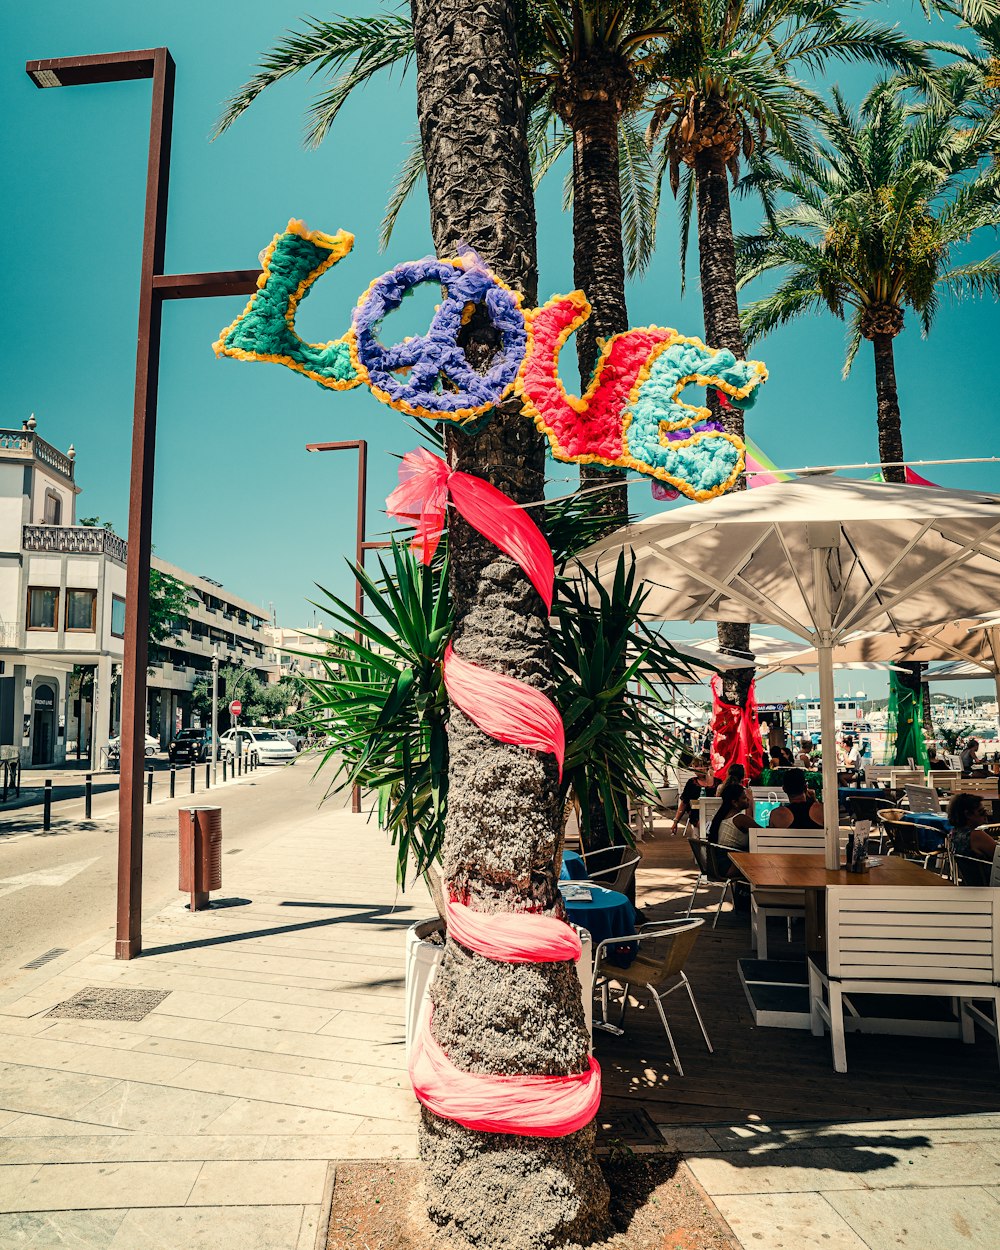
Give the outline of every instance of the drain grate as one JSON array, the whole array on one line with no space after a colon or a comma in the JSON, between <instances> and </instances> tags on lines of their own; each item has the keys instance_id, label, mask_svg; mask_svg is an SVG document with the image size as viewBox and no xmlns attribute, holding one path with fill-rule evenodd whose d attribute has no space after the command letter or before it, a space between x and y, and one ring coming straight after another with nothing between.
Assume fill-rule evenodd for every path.
<instances>
[{"instance_id":1,"label":"drain grate","mask_svg":"<svg viewBox=\"0 0 1000 1250\"><path fill-rule=\"evenodd\" d=\"M91 1019L135 1022L142 1020L160 1003L169 996L170 991L100 987L86 987L45 1014L49 1016L74 1019Z\"/></svg>"},{"instance_id":2,"label":"drain grate","mask_svg":"<svg viewBox=\"0 0 1000 1250\"><path fill-rule=\"evenodd\" d=\"M242 848L233 848L225 853L229 855L234 855L242 852Z\"/></svg>"},{"instance_id":3,"label":"drain grate","mask_svg":"<svg viewBox=\"0 0 1000 1250\"><path fill-rule=\"evenodd\" d=\"M597 1120L597 1132L599 1144L606 1144L612 1141L617 1141L627 1145L663 1145L663 1139L651 1118L644 1110L632 1111L611 1111L599 1113Z\"/></svg>"},{"instance_id":4,"label":"drain grate","mask_svg":"<svg viewBox=\"0 0 1000 1250\"><path fill-rule=\"evenodd\" d=\"M152 838L177 838L177 830L162 830L160 831L146 831L145 836Z\"/></svg>"},{"instance_id":5,"label":"drain grate","mask_svg":"<svg viewBox=\"0 0 1000 1250\"><path fill-rule=\"evenodd\" d=\"M36 969L53 960L67 952L67 948L53 948L48 951L40 955L28 963L22 966L23 969Z\"/></svg>"}]
</instances>

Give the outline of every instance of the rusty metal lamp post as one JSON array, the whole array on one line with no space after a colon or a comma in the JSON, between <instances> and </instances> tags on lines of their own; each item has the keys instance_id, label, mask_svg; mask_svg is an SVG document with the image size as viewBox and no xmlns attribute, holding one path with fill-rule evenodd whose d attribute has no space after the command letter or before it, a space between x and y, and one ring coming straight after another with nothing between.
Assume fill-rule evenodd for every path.
<instances>
[{"instance_id":1,"label":"rusty metal lamp post","mask_svg":"<svg viewBox=\"0 0 1000 1250\"><path fill-rule=\"evenodd\" d=\"M128 535L130 554L126 570L126 622L124 644L119 806L119 836L116 959L130 959L141 953L141 918L144 744L146 717L150 563L156 418L162 307L164 300L250 294L255 288L260 269L171 275L163 274L175 69L174 61L165 47L95 55L28 61L25 70L39 88L152 79L152 92L136 358Z\"/></svg>"},{"instance_id":2,"label":"rusty metal lamp post","mask_svg":"<svg viewBox=\"0 0 1000 1250\"><path fill-rule=\"evenodd\" d=\"M307 444L306 449L309 453L346 450L358 450L357 510L355 563L360 569L364 569L366 551L384 549L392 545L384 541L366 542L367 460L367 440L347 440ZM355 581L355 610L359 617L363 615L364 597L361 582ZM352 813L361 812L361 795L360 786L356 785L352 788ZM355 641L360 642L360 630L356 628L354 632Z\"/></svg>"}]
</instances>

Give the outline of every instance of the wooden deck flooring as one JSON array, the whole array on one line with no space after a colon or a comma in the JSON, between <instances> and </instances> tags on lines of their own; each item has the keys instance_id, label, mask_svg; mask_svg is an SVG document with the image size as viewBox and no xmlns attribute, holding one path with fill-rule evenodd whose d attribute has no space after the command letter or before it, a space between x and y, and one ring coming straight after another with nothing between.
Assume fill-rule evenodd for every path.
<instances>
[{"instance_id":1,"label":"wooden deck flooring","mask_svg":"<svg viewBox=\"0 0 1000 1250\"><path fill-rule=\"evenodd\" d=\"M694 914L708 918L687 969L716 1053L709 1055L682 990L667 1000L668 1015L686 1075L676 1075L660 1021L648 998L629 1008L624 1038L595 1032L595 1050L603 1069L605 1111L643 1108L657 1124L682 1124L913 1119L1000 1111L1000 1074L994 1042L979 1030L974 1046L956 1040L848 1034L848 1073L836 1074L832 1067L829 1037L815 1038L807 1031L756 1027L738 976L737 959L751 954L748 917L732 913L728 902L714 933L710 926L720 890L714 886L700 893ZM642 844L644 858L637 877L637 901L648 920L683 914L696 874L686 839L668 836L665 826L658 826L655 839ZM772 959L794 953L784 942L772 941ZM772 939L781 931L772 920Z\"/></svg>"}]
</instances>

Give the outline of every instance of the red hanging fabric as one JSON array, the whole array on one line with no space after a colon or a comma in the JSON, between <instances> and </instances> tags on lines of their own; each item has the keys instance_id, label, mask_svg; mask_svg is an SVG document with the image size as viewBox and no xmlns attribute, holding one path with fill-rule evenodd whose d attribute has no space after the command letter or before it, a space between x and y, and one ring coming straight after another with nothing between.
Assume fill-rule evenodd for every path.
<instances>
[{"instance_id":1,"label":"red hanging fabric","mask_svg":"<svg viewBox=\"0 0 1000 1250\"><path fill-rule=\"evenodd\" d=\"M587 1071L570 1076L499 1076L464 1072L453 1065L425 1025L419 1032L411 1051L408 1071L414 1091L422 1104L437 1115L477 1131L544 1137L564 1136L579 1130L593 1119L599 1108L601 1093L600 1067L591 1055Z\"/></svg>"},{"instance_id":2,"label":"red hanging fabric","mask_svg":"<svg viewBox=\"0 0 1000 1250\"><path fill-rule=\"evenodd\" d=\"M530 913L513 913L491 914L479 912L454 899L449 899L446 905L446 917L449 935L465 947L492 960L507 962L551 962L580 959L582 954L580 939L570 926L556 917Z\"/></svg>"},{"instance_id":3,"label":"red hanging fabric","mask_svg":"<svg viewBox=\"0 0 1000 1250\"><path fill-rule=\"evenodd\" d=\"M758 777L763 769L763 746L758 719L755 691L755 682L751 682L745 709L728 702L721 697L722 678L717 673L711 680L713 711L710 727L713 732L711 767L713 775L720 780L724 779L731 764L742 764L748 779Z\"/></svg>"},{"instance_id":4,"label":"red hanging fabric","mask_svg":"<svg viewBox=\"0 0 1000 1250\"><path fill-rule=\"evenodd\" d=\"M470 474L450 471L444 461L423 448L405 454L399 472L400 485L387 497L386 508L389 515L414 524L417 531L411 547L419 552L423 564L429 564L441 538L449 494L457 511L471 525L518 563L543 599L547 611L551 610L554 576L554 563L551 549L538 527L525 510L488 482Z\"/></svg>"},{"instance_id":5,"label":"red hanging fabric","mask_svg":"<svg viewBox=\"0 0 1000 1250\"><path fill-rule=\"evenodd\" d=\"M561 715L555 705L547 696L524 683L461 659L448 642L443 663L443 676L449 699L485 733L500 741L555 755L561 780L565 748L564 726Z\"/></svg>"}]
</instances>

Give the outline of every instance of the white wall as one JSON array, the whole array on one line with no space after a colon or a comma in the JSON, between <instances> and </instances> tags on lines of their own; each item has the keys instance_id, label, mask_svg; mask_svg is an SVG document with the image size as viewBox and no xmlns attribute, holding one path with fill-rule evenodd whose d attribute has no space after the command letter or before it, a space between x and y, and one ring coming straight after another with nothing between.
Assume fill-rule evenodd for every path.
<instances>
[{"instance_id":1,"label":"white wall","mask_svg":"<svg viewBox=\"0 0 1000 1250\"><path fill-rule=\"evenodd\" d=\"M24 514L25 502L23 488L25 464L16 462L0 462L0 552L16 552L20 550L21 542L21 528L26 518Z\"/></svg>"}]
</instances>

